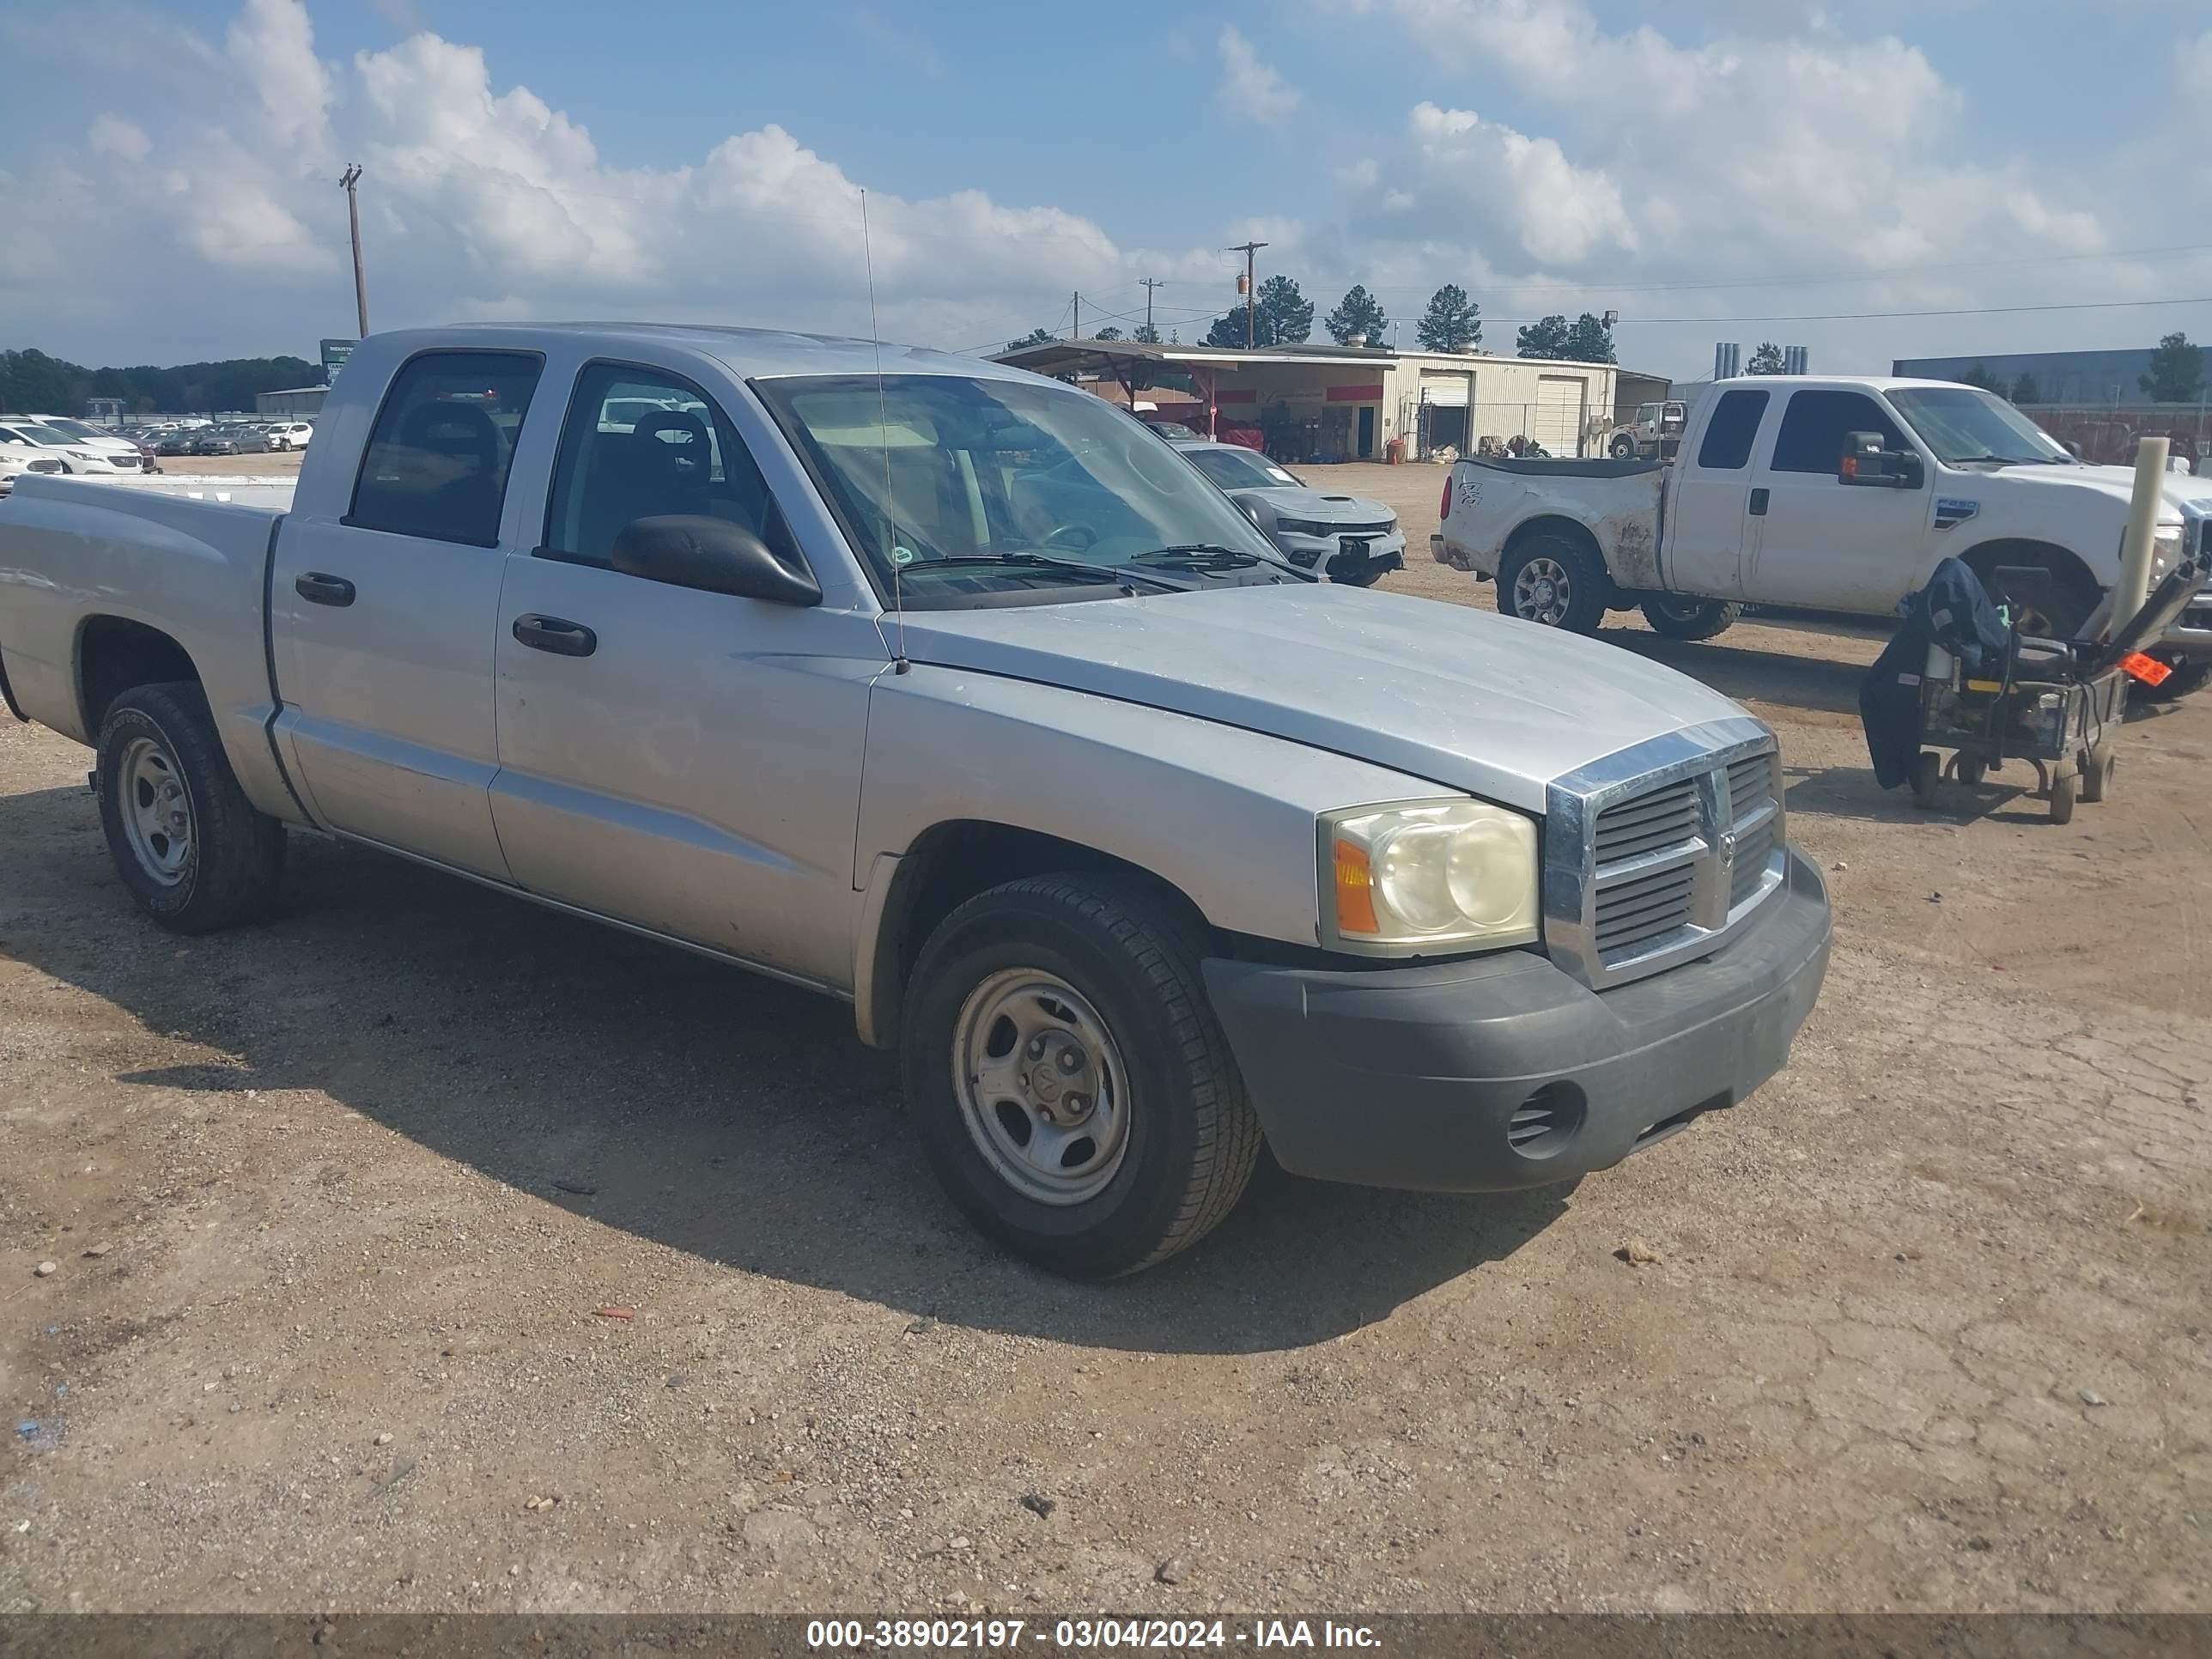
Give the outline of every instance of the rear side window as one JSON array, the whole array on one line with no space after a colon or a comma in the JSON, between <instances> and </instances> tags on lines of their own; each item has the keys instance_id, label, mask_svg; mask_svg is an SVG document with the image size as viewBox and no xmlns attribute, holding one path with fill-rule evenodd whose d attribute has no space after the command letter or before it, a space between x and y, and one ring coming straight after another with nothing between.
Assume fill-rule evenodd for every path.
<instances>
[{"instance_id":1,"label":"rear side window","mask_svg":"<svg viewBox=\"0 0 2212 1659\"><path fill-rule=\"evenodd\" d=\"M1715 470L1740 470L1747 465L1756 435L1768 405L1770 393L1764 390L1735 390L1722 395L1704 435L1698 457L1699 467Z\"/></svg>"},{"instance_id":2,"label":"rear side window","mask_svg":"<svg viewBox=\"0 0 2212 1659\"><path fill-rule=\"evenodd\" d=\"M1887 448L1902 451L1909 447L1896 422L1875 400L1862 392L1836 390L1807 390L1793 393L1776 439L1771 471L1835 474L1840 465L1848 434L1864 431L1881 432Z\"/></svg>"},{"instance_id":3,"label":"rear side window","mask_svg":"<svg viewBox=\"0 0 2212 1659\"><path fill-rule=\"evenodd\" d=\"M465 544L495 546L514 443L542 372L543 359L533 354L483 351L444 351L421 354L404 365L388 392L372 431L346 522L349 526Z\"/></svg>"}]
</instances>

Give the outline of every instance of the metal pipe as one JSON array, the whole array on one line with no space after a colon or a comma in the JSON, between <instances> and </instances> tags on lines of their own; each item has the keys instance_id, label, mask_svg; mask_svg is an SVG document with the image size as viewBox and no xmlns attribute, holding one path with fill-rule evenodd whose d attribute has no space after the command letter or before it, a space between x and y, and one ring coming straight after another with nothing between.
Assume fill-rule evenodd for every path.
<instances>
[{"instance_id":1,"label":"metal pipe","mask_svg":"<svg viewBox=\"0 0 2212 1659\"><path fill-rule=\"evenodd\" d=\"M2122 544L2119 577L2113 591L2108 637L2114 635L2139 611L2148 597L2155 531L2164 501L2164 484L2169 447L2167 437L2151 435L2139 439L2130 515Z\"/></svg>"}]
</instances>

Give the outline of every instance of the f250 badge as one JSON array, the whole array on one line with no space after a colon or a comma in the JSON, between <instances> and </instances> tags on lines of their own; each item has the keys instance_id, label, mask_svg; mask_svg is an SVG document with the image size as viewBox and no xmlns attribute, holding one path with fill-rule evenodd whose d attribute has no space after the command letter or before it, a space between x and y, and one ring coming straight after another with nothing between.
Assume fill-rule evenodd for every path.
<instances>
[{"instance_id":1,"label":"f250 badge","mask_svg":"<svg viewBox=\"0 0 2212 1659\"><path fill-rule=\"evenodd\" d=\"M1935 528L1939 531L1948 530L1976 516L1980 506L1977 501L1950 498L1938 498L1935 504Z\"/></svg>"}]
</instances>

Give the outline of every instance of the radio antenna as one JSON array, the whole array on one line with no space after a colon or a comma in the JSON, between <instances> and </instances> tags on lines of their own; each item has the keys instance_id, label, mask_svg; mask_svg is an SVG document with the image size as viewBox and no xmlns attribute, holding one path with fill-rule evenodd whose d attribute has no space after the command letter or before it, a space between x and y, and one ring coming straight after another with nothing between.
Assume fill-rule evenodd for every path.
<instances>
[{"instance_id":1,"label":"radio antenna","mask_svg":"<svg viewBox=\"0 0 2212 1659\"><path fill-rule=\"evenodd\" d=\"M902 675L909 672L903 621L901 546L897 539L892 472L888 432L887 397L881 361L881 342L872 272L872 243L869 230L865 187L860 189L865 264L870 311L872 342L878 395L878 434L884 477L884 506L892 579L895 637L893 672Z\"/></svg>"}]
</instances>

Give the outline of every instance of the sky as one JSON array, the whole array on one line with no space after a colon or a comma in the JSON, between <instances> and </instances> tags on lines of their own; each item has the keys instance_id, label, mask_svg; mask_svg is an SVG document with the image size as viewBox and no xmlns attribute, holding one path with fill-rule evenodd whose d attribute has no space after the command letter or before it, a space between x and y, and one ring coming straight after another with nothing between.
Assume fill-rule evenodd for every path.
<instances>
[{"instance_id":1,"label":"sky","mask_svg":"<svg viewBox=\"0 0 2212 1659\"><path fill-rule=\"evenodd\" d=\"M1815 370L1883 373L1893 356L2149 344L2175 329L2212 337L2212 7L2130 0L1293 0L1086 4L571 0L167 0L160 7L0 0L0 341L97 366L295 353L356 331L342 169L356 161L373 328L496 318L635 318L793 327L984 351L1039 326L1065 334L1077 292L1085 332L1141 319L1150 276L1159 327L1193 340L1235 299L1236 242L1262 240L1259 272L1294 276L1324 315L1352 282L1374 291L1412 348L1413 320L1438 283L1458 283L1482 306L1486 349L1510 352L1516 324L1547 313L1618 310L1620 361L1680 380L1705 376L1717 340L1808 345Z\"/></svg>"}]
</instances>

